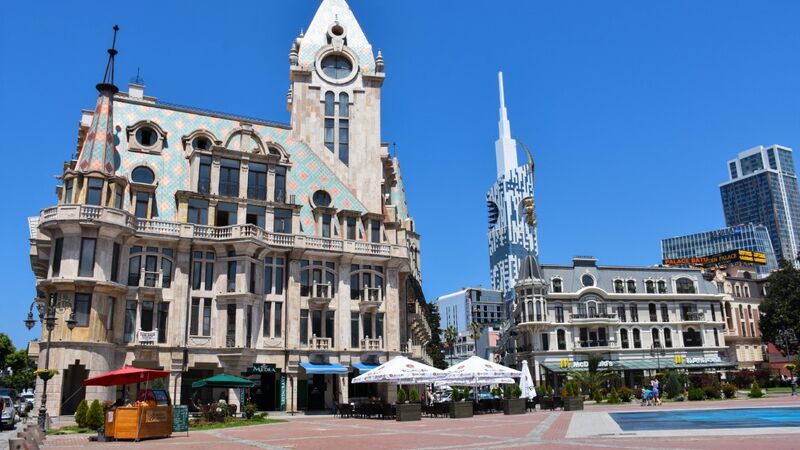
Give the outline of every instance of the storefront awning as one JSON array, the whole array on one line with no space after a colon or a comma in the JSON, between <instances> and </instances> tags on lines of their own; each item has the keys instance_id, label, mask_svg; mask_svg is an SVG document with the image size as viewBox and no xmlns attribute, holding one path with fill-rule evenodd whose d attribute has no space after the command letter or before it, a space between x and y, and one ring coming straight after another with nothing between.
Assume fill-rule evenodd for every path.
<instances>
[{"instance_id":1,"label":"storefront awning","mask_svg":"<svg viewBox=\"0 0 800 450\"><path fill-rule=\"evenodd\" d=\"M368 372L378 367L378 365L366 364L358 362L353 362L355 363L350 364L357 369L358 369L361 374Z\"/></svg>"},{"instance_id":2,"label":"storefront awning","mask_svg":"<svg viewBox=\"0 0 800 450\"><path fill-rule=\"evenodd\" d=\"M671 369L693 370L704 369L730 369L736 367L735 363L720 360L716 361L688 361L681 363L676 363L673 358L663 358L659 360L655 358L642 359L624 360L615 361L612 367L603 370L611 370L616 371L623 370L648 370ZM567 373L573 370L585 371L587 368L573 368L569 365L565 365L559 362L544 362L540 365L552 373Z\"/></svg>"},{"instance_id":3,"label":"storefront awning","mask_svg":"<svg viewBox=\"0 0 800 450\"><path fill-rule=\"evenodd\" d=\"M337 363L321 364L315 364L308 362L301 362L300 364L305 370L307 374L346 374L349 372L348 368Z\"/></svg>"}]
</instances>

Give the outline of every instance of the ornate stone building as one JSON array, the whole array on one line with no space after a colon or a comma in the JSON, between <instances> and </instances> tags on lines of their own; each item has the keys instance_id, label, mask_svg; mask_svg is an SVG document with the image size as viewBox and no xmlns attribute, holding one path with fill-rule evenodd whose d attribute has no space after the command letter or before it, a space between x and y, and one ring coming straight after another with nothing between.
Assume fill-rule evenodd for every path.
<instances>
[{"instance_id":1,"label":"ornate stone building","mask_svg":"<svg viewBox=\"0 0 800 450\"><path fill-rule=\"evenodd\" d=\"M80 386L83 379L127 365L172 371L166 385L176 402L189 403L192 381L223 372L254 379L253 399L261 410L321 409L356 396L393 396L393 392L349 384L350 378L399 353L425 360L424 344L431 338L420 283L420 241L408 209L398 159L391 157L380 135L381 91L386 75L380 50L376 56L345 0L323 0L308 29L291 43L288 100L291 122L286 124L165 103L145 93L143 86L132 84L122 93L112 83L97 85L100 92L94 112L85 112L78 130L78 159L66 162L54 205L43 209L40 216L31 218L31 262L39 298L58 297L61 316L74 315L78 327L71 331L59 320L48 357L59 373L49 384L48 408L51 414L70 414L81 399L113 399L121 394L112 388ZM44 343L38 356L43 367Z\"/></svg>"}]
</instances>

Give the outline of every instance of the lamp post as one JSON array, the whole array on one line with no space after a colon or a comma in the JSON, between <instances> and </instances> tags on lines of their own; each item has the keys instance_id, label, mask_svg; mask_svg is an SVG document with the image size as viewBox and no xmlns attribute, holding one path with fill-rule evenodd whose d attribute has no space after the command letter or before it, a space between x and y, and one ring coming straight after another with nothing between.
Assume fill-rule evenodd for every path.
<instances>
[{"instance_id":1,"label":"lamp post","mask_svg":"<svg viewBox=\"0 0 800 450\"><path fill-rule=\"evenodd\" d=\"M788 328L786 329L782 329L778 331L778 339L783 343L786 354L787 362L791 363L791 346L797 344L797 336L793 330Z\"/></svg>"},{"instance_id":2,"label":"lamp post","mask_svg":"<svg viewBox=\"0 0 800 450\"><path fill-rule=\"evenodd\" d=\"M66 305L57 302L57 294L53 293L46 299L38 298L33 301L30 306L27 318L24 322L26 327L30 330L35 326L36 322L33 315L33 307L36 306L39 314L39 318L41 322L47 330L47 341L44 371L49 371L49 351L51 343L51 336L57 320L56 315L56 310L63 310ZM43 377L43 387L40 407L38 417L38 424L42 431L46 433L47 406L46 408L47 392L47 385L50 377L48 372L47 377ZM70 331L74 329L77 323L73 312L65 322Z\"/></svg>"},{"instance_id":3,"label":"lamp post","mask_svg":"<svg viewBox=\"0 0 800 450\"><path fill-rule=\"evenodd\" d=\"M650 353L652 357L657 357L657 372L660 372L660 357L666 356L665 348L662 347L660 343L654 342L651 346Z\"/></svg>"}]
</instances>

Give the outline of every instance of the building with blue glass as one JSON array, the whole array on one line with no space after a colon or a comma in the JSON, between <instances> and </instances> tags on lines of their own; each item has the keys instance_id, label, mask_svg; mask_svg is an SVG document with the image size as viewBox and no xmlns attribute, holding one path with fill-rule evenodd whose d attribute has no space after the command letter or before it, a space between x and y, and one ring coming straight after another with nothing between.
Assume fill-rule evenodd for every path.
<instances>
[{"instance_id":1,"label":"building with blue glass","mask_svg":"<svg viewBox=\"0 0 800 450\"><path fill-rule=\"evenodd\" d=\"M679 263L683 261L696 259L738 250L745 250L766 254L766 264L756 266L756 271L760 274L766 275L777 268L777 260L767 227L760 224L746 224L731 227L663 239L661 243L662 253L662 258L666 264L687 267L690 263ZM668 261L679 261L674 265Z\"/></svg>"},{"instance_id":2,"label":"building with blue glass","mask_svg":"<svg viewBox=\"0 0 800 450\"><path fill-rule=\"evenodd\" d=\"M495 144L497 164L497 180L486 195L489 214L489 229L488 234L490 269L492 288L502 292L506 307L506 314L510 313L514 295L514 285L522 259L531 254L538 255L536 224L533 193L534 177L534 169L532 157L528 152L528 163L518 166L516 141L511 137L510 126L504 100L502 72L499 74L500 106L499 137Z\"/></svg>"},{"instance_id":3,"label":"building with blue glass","mask_svg":"<svg viewBox=\"0 0 800 450\"><path fill-rule=\"evenodd\" d=\"M793 261L797 266L797 249L800 242L800 192L791 148L774 145L769 147L758 146L740 153L737 158L728 162L730 180L720 185L721 195L726 223L728 227L749 223L766 225L777 261L786 260Z\"/></svg>"}]
</instances>

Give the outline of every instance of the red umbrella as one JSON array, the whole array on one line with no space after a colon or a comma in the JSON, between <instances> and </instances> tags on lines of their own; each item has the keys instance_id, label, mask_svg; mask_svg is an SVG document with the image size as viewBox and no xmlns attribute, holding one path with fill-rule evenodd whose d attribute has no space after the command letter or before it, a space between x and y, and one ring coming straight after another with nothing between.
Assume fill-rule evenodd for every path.
<instances>
[{"instance_id":1,"label":"red umbrella","mask_svg":"<svg viewBox=\"0 0 800 450\"><path fill-rule=\"evenodd\" d=\"M127 366L120 369L116 370L100 375L86 379L83 384L86 386L107 386L139 383L168 376L171 372L167 371L144 369Z\"/></svg>"}]
</instances>

